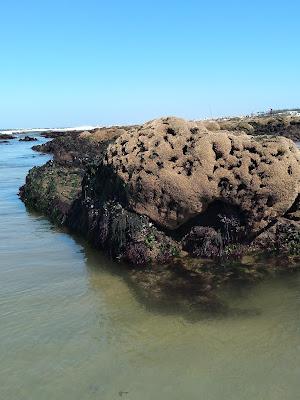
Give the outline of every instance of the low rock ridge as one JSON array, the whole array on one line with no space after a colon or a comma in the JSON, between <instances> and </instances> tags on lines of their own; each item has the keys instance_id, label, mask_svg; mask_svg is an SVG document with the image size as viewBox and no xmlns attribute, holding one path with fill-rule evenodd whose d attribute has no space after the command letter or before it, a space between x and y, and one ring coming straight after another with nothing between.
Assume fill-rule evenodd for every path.
<instances>
[{"instance_id":1,"label":"low rock ridge","mask_svg":"<svg viewBox=\"0 0 300 400\"><path fill-rule=\"evenodd\" d=\"M213 130L223 130L238 131L243 130L249 134L254 135L260 135L283 136L287 137L295 141L300 141L300 116L299 112L294 114L288 112L284 113L271 113L258 116L251 116L226 118L204 121L207 128Z\"/></svg>"}]
</instances>

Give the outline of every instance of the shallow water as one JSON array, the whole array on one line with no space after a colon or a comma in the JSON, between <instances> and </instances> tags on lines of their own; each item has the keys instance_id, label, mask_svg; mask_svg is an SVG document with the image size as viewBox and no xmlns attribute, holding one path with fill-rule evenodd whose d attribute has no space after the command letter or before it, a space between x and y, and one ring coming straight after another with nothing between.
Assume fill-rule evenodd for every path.
<instances>
[{"instance_id":1,"label":"shallow water","mask_svg":"<svg viewBox=\"0 0 300 400\"><path fill-rule=\"evenodd\" d=\"M153 311L140 302L127 284L120 268L86 245L54 227L44 217L28 212L16 194L30 167L43 163L49 158L30 151L32 144L14 141L9 144L0 143L0 398L7 400L90 400L94 399L159 400L195 399L216 400L296 400L300 395L300 275L263 282L252 289L232 290L224 294L232 309L241 310L228 315L204 316L194 321L182 315Z\"/></svg>"}]
</instances>

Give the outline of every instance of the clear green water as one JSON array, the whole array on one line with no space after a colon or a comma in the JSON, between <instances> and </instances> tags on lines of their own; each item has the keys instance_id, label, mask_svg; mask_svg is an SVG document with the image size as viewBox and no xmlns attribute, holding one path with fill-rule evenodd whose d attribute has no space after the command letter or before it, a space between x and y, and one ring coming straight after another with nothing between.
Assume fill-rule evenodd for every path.
<instances>
[{"instance_id":1,"label":"clear green water","mask_svg":"<svg viewBox=\"0 0 300 400\"><path fill-rule=\"evenodd\" d=\"M100 399L153 400L201 399L208 400L294 400L299 398L300 388L300 275L294 275L287 278L267 281L251 289L227 292L226 297L232 308L241 310L222 316L204 316L196 321L191 321L183 315L154 312L138 301L120 273L119 268L101 255L55 228L43 217L28 213L16 195L29 167L46 162L47 157L35 154L29 149L33 144L14 141L10 144L0 144L0 400L85 400Z\"/></svg>"}]
</instances>

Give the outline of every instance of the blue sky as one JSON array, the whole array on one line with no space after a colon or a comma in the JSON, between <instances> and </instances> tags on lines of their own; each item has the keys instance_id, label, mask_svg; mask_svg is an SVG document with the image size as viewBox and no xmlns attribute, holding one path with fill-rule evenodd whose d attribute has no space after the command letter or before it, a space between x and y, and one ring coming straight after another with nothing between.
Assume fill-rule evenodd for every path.
<instances>
[{"instance_id":1,"label":"blue sky","mask_svg":"<svg viewBox=\"0 0 300 400\"><path fill-rule=\"evenodd\" d=\"M300 106L300 54L299 50L300 30L299 18L300 6L298 1L277 2L273 1L168 1L102 1L88 0L14 1L2 0L0 6L0 127L70 126L88 124L116 124L141 122L164 115L175 115L191 119L248 113L270 108L293 107Z\"/></svg>"}]
</instances>

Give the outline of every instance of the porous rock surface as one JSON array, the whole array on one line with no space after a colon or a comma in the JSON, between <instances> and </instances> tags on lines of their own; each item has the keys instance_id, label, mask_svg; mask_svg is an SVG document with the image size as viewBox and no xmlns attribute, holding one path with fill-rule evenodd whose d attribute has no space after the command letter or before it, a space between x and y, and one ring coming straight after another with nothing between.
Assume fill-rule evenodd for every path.
<instances>
[{"instance_id":1,"label":"porous rock surface","mask_svg":"<svg viewBox=\"0 0 300 400\"><path fill-rule=\"evenodd\" d=\"M212 130L212 126L206 128L203 122L192 122L172 117L154 120L125 132L110 145L104 162L125 185L128 207L133 211L147 216L165 229L173 230L205 211L212 202L219 201L238 207L245 218L247 226L252 233L258 232L287 211L293 204L299 192L300 172L300 156L299 151L291 140L282 137L262 136L250 136L241 131Z\"/></svg>"},{"instance_id":2,"label":"porous rock surface","mask_svg":"<svg viewBox=\"0 0 300 400\"><path fill-rule=\"evenodd\" d=\"M116 127L113 127L109 128L100 128L92 132L86 131L83 132L79 134L79 137L83 139L88 139L90 140L98 143L116 139L116 138L127 131L123 128Z\"/></svg>"}]
</instances>

